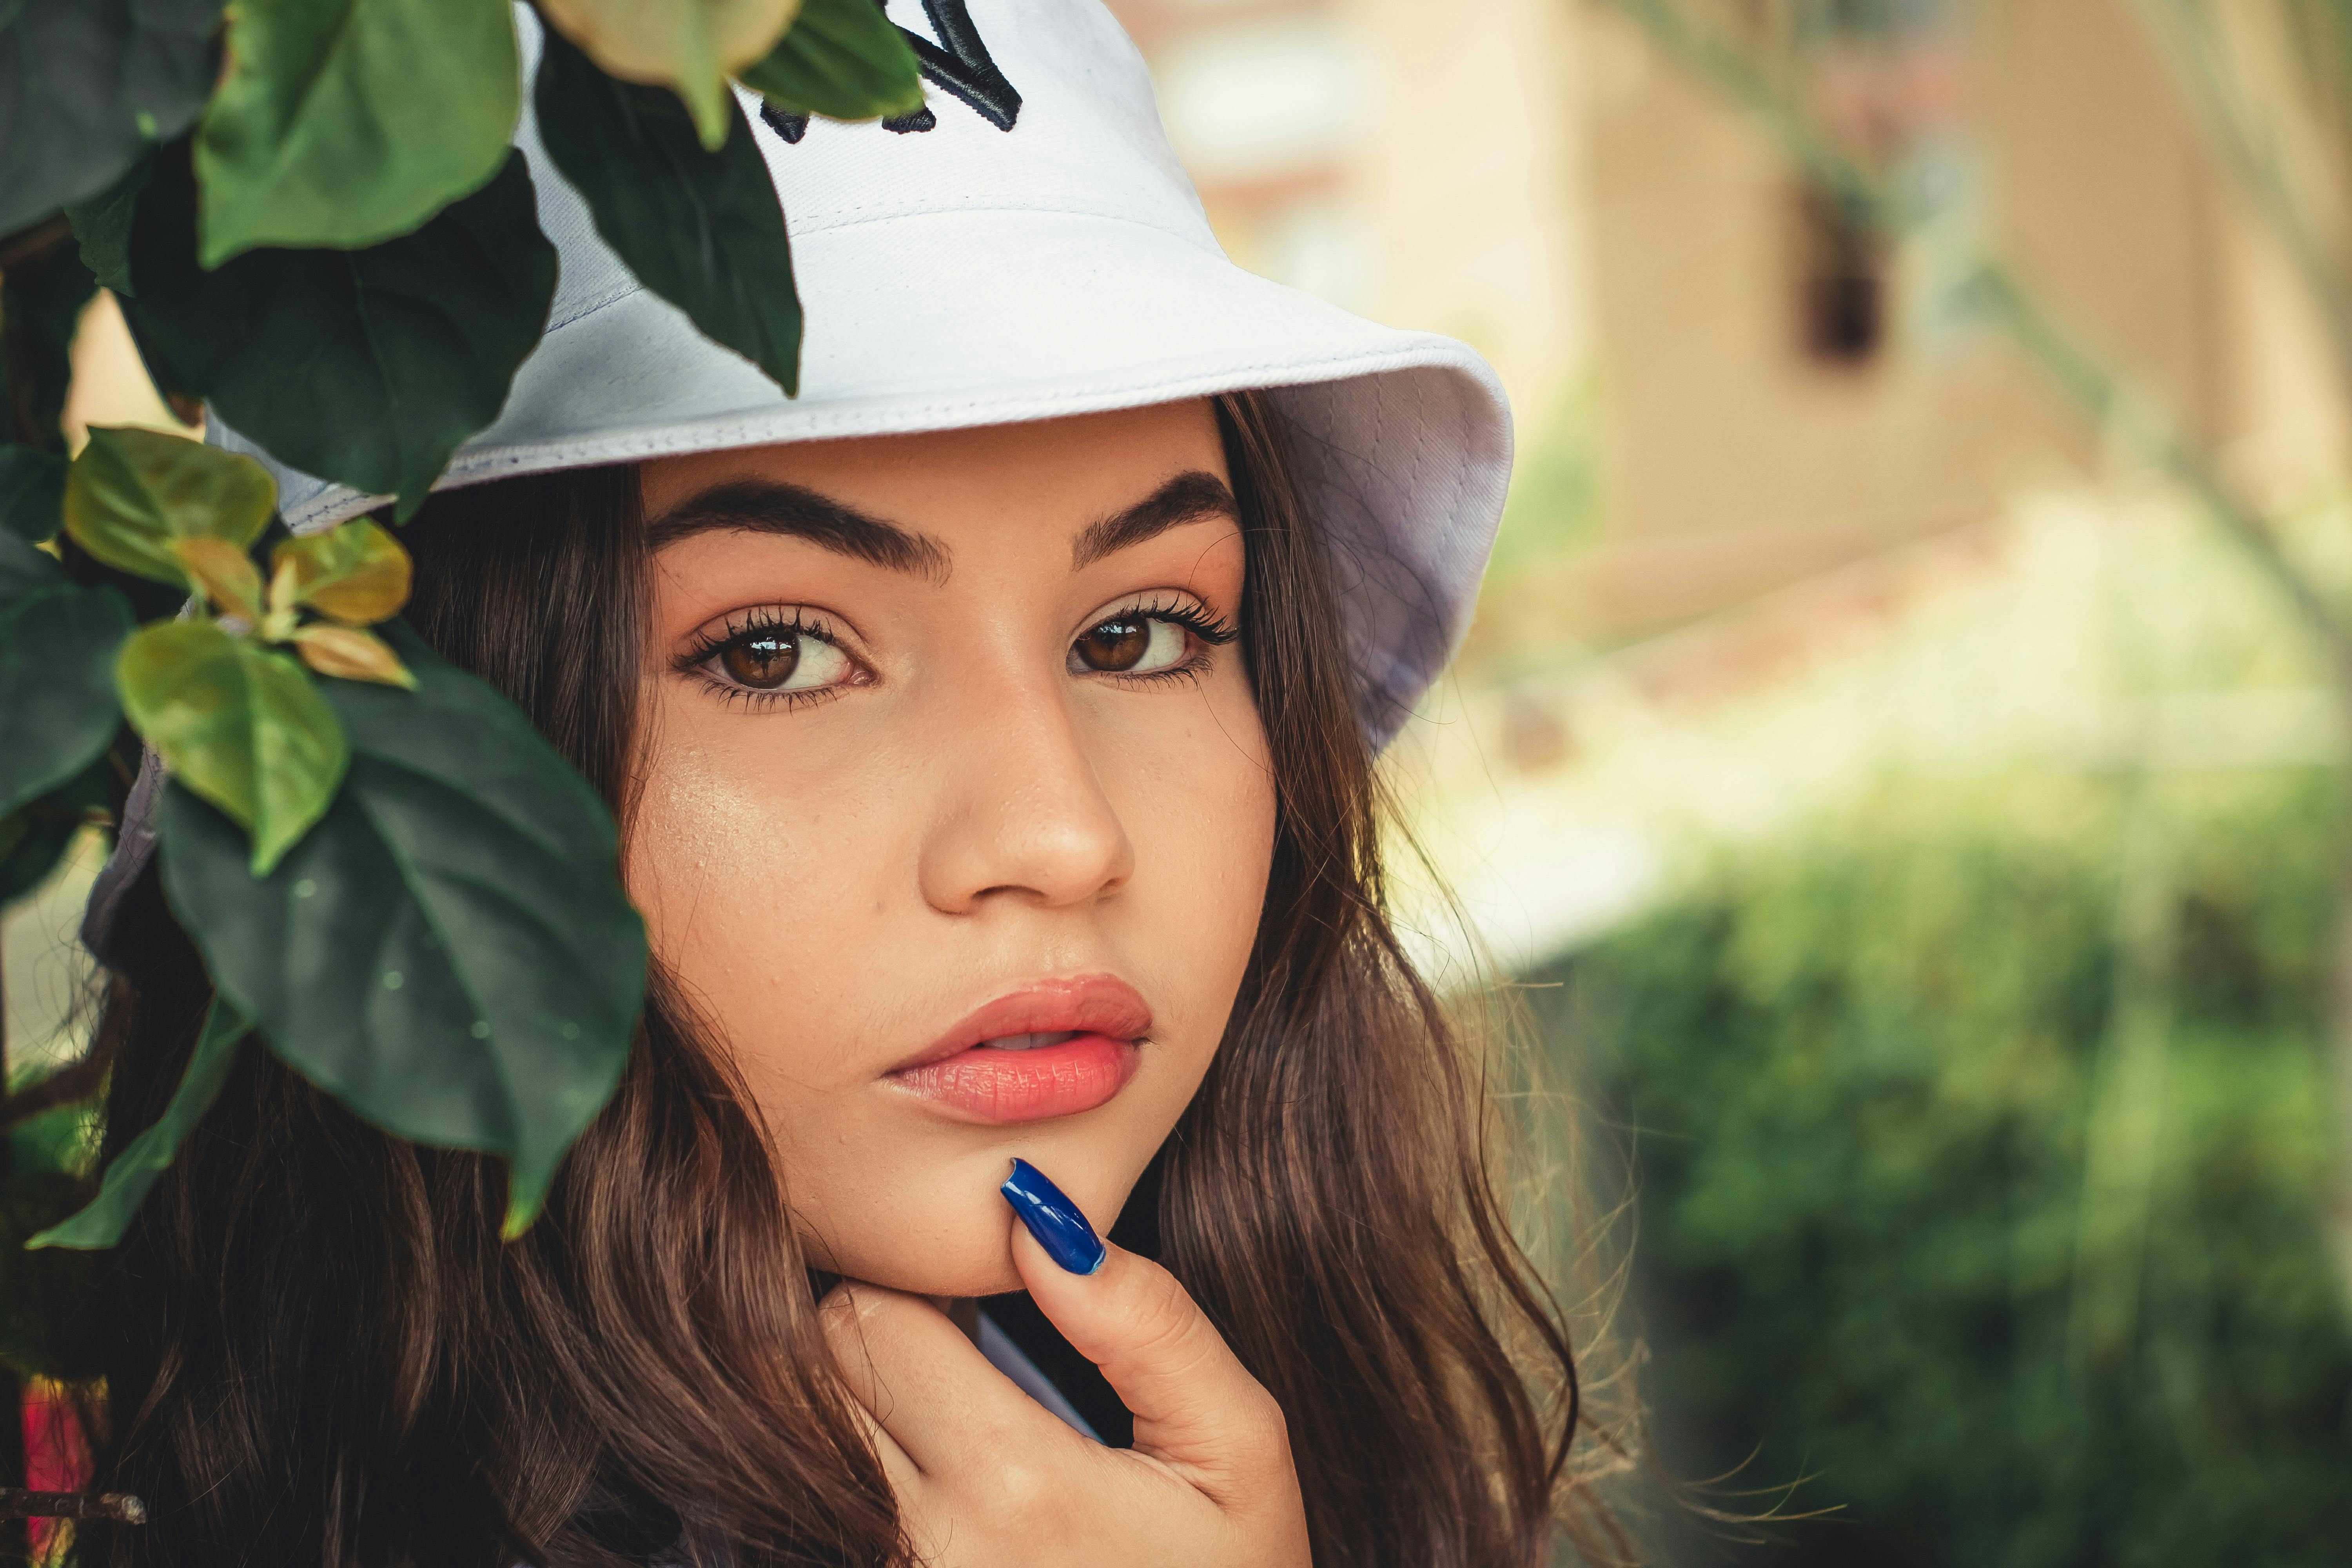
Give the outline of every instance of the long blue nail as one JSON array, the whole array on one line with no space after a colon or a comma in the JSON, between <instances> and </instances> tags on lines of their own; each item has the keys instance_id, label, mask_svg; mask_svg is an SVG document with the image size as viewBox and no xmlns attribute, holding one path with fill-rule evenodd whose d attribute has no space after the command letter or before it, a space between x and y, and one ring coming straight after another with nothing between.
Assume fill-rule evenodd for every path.
<instances>
[{"instance_id":1,"label":"long blue nail","mask_svg":"<svg viewBox=\"0 0 2352 1568\"><path fill-rule=\"evenodd\" d=\"M1091 1275L1102 1268L1108 1250L1083 1213L1044 1174L1021 1158L1013 1159L1012 1173L1000 1189L1025 1227L1058 1266L1074 1274Z\"/></svg>"}]
</instances>

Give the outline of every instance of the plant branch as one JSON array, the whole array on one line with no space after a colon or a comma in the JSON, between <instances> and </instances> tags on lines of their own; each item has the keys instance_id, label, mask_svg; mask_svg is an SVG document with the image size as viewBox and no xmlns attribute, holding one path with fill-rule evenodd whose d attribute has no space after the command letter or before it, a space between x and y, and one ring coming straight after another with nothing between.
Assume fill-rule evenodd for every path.
<instances>
[{"instance_id":1,"label":"plant branch","mask_svg":"<svg viewBox=\"0 0 2352 1568\"><path fill-rule=\"evenodd\" d=\"M2338 679L2352 689L2352 632L2341 613L2294 563L2270 524L2221 473L2206 449L2183 437L2168 418L2072 338L2000 264L1985 260L1963 287L1972 303L2095 420L2115 430L2198 500L2218 524L2241 545L2287 601L2326 653Z\"/></svg>"},{"instance_id":2,"label":"plant branch","mask_svg":"<svg viewBox=\"0 0 2352 1568\"><path fill-rule=\"evenodd\" d=\"M1961 295L2095 420L2115 429L2199 500L2276 586L2325 652L2347 711L2352 711L2352 626L2287 552L2272 526L2223 475L2209 452L2182 435L2177 424L2084 347L1995 258L1979 258L1960 287ZM1905 211L1885 195L1881 184L1824 135L1792 99L1734 47L1696 26L1675 0L1608 0L1643 28L1660 50L1749 110L1790 160L1844 204L1856 218L1897 236L1924 216ZM2352 311L2347 311L2347 346L2352 349ZM2169 5L2179 0L2144 0L2149 5Z\"/></svg>"},{"instance_id":3,"label":"plant branch","mask_svg":"<svg viewBox=\"0 0 2352 1568\"><path fill-rule=\"evenodd\" d=\"M2137 7L2170 63L2208 139L2231 178L2242 188L2286 252L2320 315L2329 341L2340 385L2352 396L2352 295L2341 261L2314 226L2295 195L2259 114L2230 68L2231 52L2200 0L2136 0Z\"/></svg>"},{"instance_id":4,"label":"plant branch","mask_svg":"<svg viewBox=\"0 0 2352 1568\"><path fill-rule=\"evenodd\" d=\"M1856 222L1887 232L1904 226L1884 185L1834 145L1796 102L1741 50L1694 25L1676 0L1607 0L1644 31L1654 47L1702 80L1711 83L1762 124L1787 156L1822 191L1837 201Z\"/></svg>"},{"instance_id":5,"label":"plant branch","mask_svg":"<svg viewBox=\"0 0 2352 1568\"><path fill-rule=\"evenodd\" d=\"M9 1127L55 1109L89 1099L101 1089L110 1062L95 1045L88 1054L15 1094L0 1098L0 1128Z\"/></svg>"},{"instance_id":6,"label":"plant branch","mask_svg":"<svg viewBox=\"0 0 2352 1568\"><path fill-rule=\"evenodd\" d=\"M142 1500L132 1494L41 1491L0 1486L0 1520L53 1519L63 1520L106 1520L135 1525L146 1522L147 1510Z\"/></svg>"}]
</instances>

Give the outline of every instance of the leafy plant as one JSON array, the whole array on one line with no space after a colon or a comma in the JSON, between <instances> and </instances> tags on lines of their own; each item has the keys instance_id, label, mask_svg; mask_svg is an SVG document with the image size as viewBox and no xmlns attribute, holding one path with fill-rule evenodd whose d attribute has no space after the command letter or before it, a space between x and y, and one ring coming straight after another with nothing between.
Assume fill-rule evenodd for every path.
<instances>
[{"instance_id":1,"label":"leafy plant","mask_svg":"<svg viewBox=\"0 0 2352 1568\"><path fill-rule=\"evenodd\" d=\"M1664 1458L1682 1476L1735 1476L1713 1500L1737 1512L1836 1510L1778 1526L1738 1560L1853 1568L2336 1563L2352 1519L2352 1346L2335 1291L2324 1202L2331 1138L2324 994L2334 895L2325 846L2344 831L2331 780L2310 773L2149 784L2170 798L2134 804L2132 784L2042 778L1966 785L1908 779L1874 802L1733 853L1671 904L1536 979L1568 983L1526 994L1639 1154L1636 1287ZM2152 1133L2120 1173L2104 1130L2145 1110ZM2153 1075L2120 1071L2135 1020L2155 1016ZM2137 908L2158 914L2157 963L2138 955ZM2163 853L2133 859L2132 834L2156 835Z\"/></svg>"},{"instance_id":2,"label":"leafy plant","mask_svg":"<svg viewBox=\"0 0 2352 1568\"><path fill-rule=\"evenodd\" d=\"M204 1043L164 1120L135 1137L78 1215L40 1233L52 1248L110 1246L248 1037L381 1126L418 1141L501 1154L510 1164L509 1230L531 1223L562 1157L617 1081L643 1000L645 933L618 885L613 824L595 795L504 698L439 660L399 624L410 565L394 532L372 519L298 539L279 526L269 473L250 458L152 431L96 429L68 463L61 424L74 321L99 287L112 289L162 394L202 401L281 461L415 511L457 447L493 420L546 325L558 266L515 133L523 97L519 7L488 0L23 0L0 9L0 900L35 887L87 824L112 822L142 746L167 770L157 821L164 878L217 985ZM914 111L924 100L916 52L870 0L542 0L537 104L545 146L646 286L792 391L803 329L783 215L729 79L776 94L777 111L862 120Z\"/></svg>"},{"instance_id":3,"label":"leafy plant","mask_svg":"<svg viewBox=\"0 0 2352 1568\"><path fill-rule=\"evenodd\" d=\"M70 462L63 426L75 323L100 287L113 291L158 391L188 418L199 399L279 461L415 512L459 446L492 422L546 326L559 266L515 132L522 109L523 8L491 0L9 0L0 11L0 904L37 887L88 826L115 826L143 747L169 773L154 819L165 883L216 990L195 1054L163 1119L134 1134L93 1186L81 1164L106 1062L89 1058L31 1085L0 1079L0 1247L16 1258L0 1270L0 1557L22 1549L15 1411L22 1378L88 1376L71 1298L91 1271L79 1252L112 1246L246 1047L268 1048L359 1115L401 1136L506 1159L509 1235L532 1223L562 1157L618 1081L644 998L646 936L618 882L614 826L595 795L504 698L436 658L396 621L410 587L407 552L376 521L289 538L268 470L249 458L152 431L95 429ZM803 321L782 209L729 79L771 95L772 114L868 120L921 109L919 56L874 0L537 0L541 140L639 280L788 391L796 389Z\"/></svg>"}]
</instances>

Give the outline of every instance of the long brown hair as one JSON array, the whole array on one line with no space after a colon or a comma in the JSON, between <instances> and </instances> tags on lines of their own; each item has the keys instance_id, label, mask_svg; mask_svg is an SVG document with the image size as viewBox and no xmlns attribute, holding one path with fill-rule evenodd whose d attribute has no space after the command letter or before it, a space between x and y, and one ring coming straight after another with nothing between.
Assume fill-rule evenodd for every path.
<instances>
[{"instance_id":1,"label":"long brown hair","mask_svg":"<svg viewBox=\"0 0 2352 1568\"><path fill-rule=\"evenodd\" d=\"M567 1160L542 1222L515 1244L499 1240L502 1174L482 1157L415 1147L364 1125L260 1050L247 1058L112 1256L106 1309L113 1317L100 1485L147 1500L151 1523L88 1526L76 1549L93 1568L683 1563L893 1563L906 1557L888 1486L831 1372L772 1150L717 1041L656 969L639 1043L615 1099ZM1157 1162L1159 1252L1287 1414L1318 1564L1467 1568L1549 1563L1557 1524L1591 1552L1615 1539L1570 1458L1583 1419L1564 1321L1506 1227L1486 1164L1490 1121L1475 1061L1401 950L1385 911L1373 763L1359 726L1318 538L1288 479L1279 427L1263 397L1236 394L1217 408L1245 528L1244 647L1279 783L1276 852L1255 952L1215 1065ZM634 469L605 468L500 481L437 496L406 531L419 571L409 618L428 642L513 697L627 821L647 563ZM150 876L124 912L102 1030L118 1063L105 1111L109 1153L156 1117L191 1048L209 984Z\"/></svg>"}]
</instances>

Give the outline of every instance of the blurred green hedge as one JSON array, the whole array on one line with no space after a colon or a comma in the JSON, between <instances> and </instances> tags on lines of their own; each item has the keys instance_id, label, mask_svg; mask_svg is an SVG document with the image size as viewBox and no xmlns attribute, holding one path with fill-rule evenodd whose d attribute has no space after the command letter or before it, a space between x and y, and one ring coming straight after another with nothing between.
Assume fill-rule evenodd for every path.
<instances>
[{"instance_id":1,"label":"blurred green hedge","mask_svg":"<svg viewBox=\"0 0 2352 1568\"><path fill-rule=\"evenodd\" d=\"M2336 780L2310 773L1913 784L1801 831L1729 853L1672 904L1535 978L1568 984L1528 994L1585 1093L1619 1120L1640 1172L1633 1301L1655 1359L1646 1375L1664 1460L1685 1479L1738 1470L1727 1491L1803 1480L1788 1510L1837 1509L1830 1519L1772 1525L1767 1546L1723 1549L1736 1562L1956 1568L2352 1563L2352 1339L2319 1221L2331 1138L2317 999L2337 816ZM1726 1507L1761 1512L1773 1498L1717 1496Z\"/></svg>"}]
</instances>

